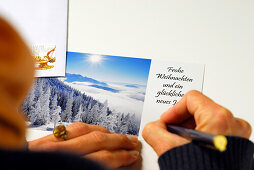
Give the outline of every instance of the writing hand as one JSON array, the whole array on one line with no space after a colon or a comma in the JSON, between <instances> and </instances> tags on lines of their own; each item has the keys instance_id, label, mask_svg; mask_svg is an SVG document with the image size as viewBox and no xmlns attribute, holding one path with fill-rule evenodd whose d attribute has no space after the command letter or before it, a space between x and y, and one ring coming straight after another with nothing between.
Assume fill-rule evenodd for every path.
<instances>
[{"instance_id":1,"label":"writing hand","mask_svg":"<svg viewBox=\"0 0 254 170\"><path fill-rule=\"evenodd\" d=\"M55 136L51 135L46 136L30 142L28 143L29 150L54 151L56 150L73 152L82 155L86 158L99 162L105 165L109 168L116 168L129 165L135 162L138 158L139 153L137 150L138 141L136 136L111 133L103 127L96 125L91 125L79 122L76 122L66 127L67 133L67 140L58 140Z\"/></svg>"},{"instance_id":2,"label":"writing hand","mask_svg":"<svg viewBox=\"0 0 254 170\"><path fill-rule=\"evenodd\" d=\"M251 131L251 126L244 120L234 117L230 111L223 107L217 104L209 98L197 91L193 90L185 94L181 100L174 106L165 112L161 115L160 120L153 122L147 124L144 129L142 134L147 143L151 145L155 151L159 156L168 150L174 147L182 145L190 142L181 137L171 133L167 131L166 124L173 124L187 128L194 129L208 133L216 135L225 135L238 136L242 137L249 138Z\"/></svg>"}]
</instances>

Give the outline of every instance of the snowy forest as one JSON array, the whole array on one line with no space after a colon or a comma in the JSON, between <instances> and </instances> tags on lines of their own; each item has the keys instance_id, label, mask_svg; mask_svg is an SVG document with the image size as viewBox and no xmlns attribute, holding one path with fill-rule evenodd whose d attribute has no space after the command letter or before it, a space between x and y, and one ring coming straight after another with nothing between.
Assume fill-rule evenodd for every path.
<instances>
[{"instance_id":1,"label":"snowy forest","mask_svg":"<svg viewBox=\"0 0 254 170\"><path fill-rule=\"evenodd\" d=\"M90 124L100 125L115 133L138 135L139 127L136 122L136 118L134 113L122 113L112 110L109 108L107 100L103 103L102 103L83 93L78 90L71 87L65 84L57 78L37 78L31 90L22 106L22 110L31 124L30 127L34 126L51 125L54 127L60 124L66 123L70 123L74 122L79 121Z\"/></svg>"}]
</instances>

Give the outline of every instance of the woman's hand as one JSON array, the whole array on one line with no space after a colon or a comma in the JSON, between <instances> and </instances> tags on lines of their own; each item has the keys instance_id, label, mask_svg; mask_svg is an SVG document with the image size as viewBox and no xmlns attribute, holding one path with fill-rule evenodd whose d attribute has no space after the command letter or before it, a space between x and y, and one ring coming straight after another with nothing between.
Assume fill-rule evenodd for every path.
<instances>
[{"instance_id":1,"label":"woman's hand","mask_svg":"<svg viewBox=\"0 0 254 170\"><path fill-rule=\"evenodd\" d=\"M188 143L189 141L177 135L171 133L167 131L166 124L172 124L180 126L187 128L194 129L208 133L217 135L222 134L220 135L238 136L242 137L249 138L251 131L251 126L244 120L234 117L230 111L223 107L217 104L210 99L199 92L194 90L185 94L181 100L174 106L165 112L161 115L160 120L153 122L147 124L144 129L142 134L147 143L151 145L155 151L159 156L163 153L172 148L178 146Z\"/></svg>"},{"instance_id":2,"label":"woman's hand","mask_svg":"<svg viewBox=\"0 0 254 170\"><path fill-rule=\"evenodd\" d=\"M103 127L95 125L91 125L79 122L76 122L66 127L67 135L67 139L63 140L59 139L52 135L49 135L39 139L29 142L28 146L29 150L52 151L56 151L56 150L73 152L82 155L86 158L99 162L111 168L116 168L129 165L133 163L138 159L139 153L137 150L138 140L136 136L111 133Z\"/></svg>"}]
</instances>

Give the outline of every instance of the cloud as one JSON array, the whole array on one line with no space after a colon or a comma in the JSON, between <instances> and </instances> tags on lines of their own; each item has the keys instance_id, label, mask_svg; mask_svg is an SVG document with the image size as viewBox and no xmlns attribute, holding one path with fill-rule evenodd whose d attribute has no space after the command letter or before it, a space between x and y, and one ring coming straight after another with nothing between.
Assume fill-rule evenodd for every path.
<instances>
[{"instance_id":1,"label":"cloud","mask_svg":"<svg viewBox=\"0 0 254 170\"><path fill-rule=\"evenodd\" d=\"M129 96L129 97L134 99L139 100L143 102L145 97L144 95L139 93L140 94L130 95Z\"/></svg>"},{"instance_id":2,"label":"cloud","mask_svg":"<svg viewBox=\"0 0 254 170\"><path fill-rule=\"evenodd\" d=\"M135 113L138 118L140 118L142 113L145 94L145 86L138 87L137 85L134 89L134 87L126 86L126 84L111 83L107 83L107 88L106 90L104 86L99 87L96 85L92 83L84 82L63 82L76 89L77 89L86 94L103 103L106 99L108 101L109 107L112 110L123 113ZM117 93L110 90L108 89L113 89L117 91Z\"/></svg>"},{"instance_id":3,"label":"cloud","mask_svg":"<svg viewBox=\"0 0 254 170\"><path fill-rule=\"evenodd\" d=\"M97 85L91 85L89 86L94 87L100 89L101 89L115 93L118 93L120 91L109 87L108 87Z\"/></svg>"}]
</instances>

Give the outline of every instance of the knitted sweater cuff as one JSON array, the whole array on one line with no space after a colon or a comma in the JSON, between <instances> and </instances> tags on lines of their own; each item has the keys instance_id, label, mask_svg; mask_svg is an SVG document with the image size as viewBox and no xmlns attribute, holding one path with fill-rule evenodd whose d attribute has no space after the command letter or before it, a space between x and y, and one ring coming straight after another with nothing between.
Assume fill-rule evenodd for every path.
<instances>
[{"instance_id":1,"label":"knitted sweater cuff","mask_svg":"<svg viewBox=\"0 0 254 170\"><path fill-rule=\"evenodd\" d=\"M192 142L188 144L171 149L166 152L160 156L158 161L161 170L167 169L178 170L202 170L206 169L213 170L227 170L227 169L231 170L235 169L240 170L238 169L245 170L252 170L254 167L253 155L254 153L254 144L247 139L242 138L238 137L227 137L228 141L227 150L224 152L220 152L216 150L205 147L203 147Z\"/></svg>"}]
</instances>

